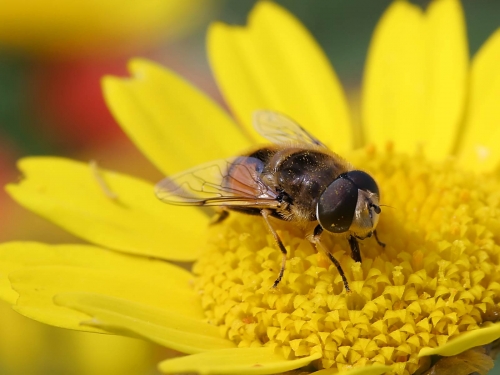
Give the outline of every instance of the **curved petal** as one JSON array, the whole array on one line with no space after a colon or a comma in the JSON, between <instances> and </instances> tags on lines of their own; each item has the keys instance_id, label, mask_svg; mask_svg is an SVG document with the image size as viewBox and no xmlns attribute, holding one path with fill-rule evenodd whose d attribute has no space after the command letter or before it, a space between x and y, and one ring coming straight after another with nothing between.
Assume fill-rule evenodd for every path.
<instances>
[{"instance_id":1,"label":"curved petal","mask_svg":"<svg viewBox=\"0 0 500 375\"><path fill-rule=\"evenodd\" d=\"M281 354L276 354L273 348L263 347L258 348L239 348L218 350L167 360L160 363L159 366L160 371L167 374L174 373L198 373L206 375L211 374L239 374L243 375L250 374L275 374L299 368L307 365L312 361L321 357L320 353L306 357L293 360L287 360Z\"/></svg>"},{"instance_id":2,"label":"curved petal","mask_svg":"<svg viewBox=\"0 0 500 375\"><path fill-rule=\"evenodd\" d=\"M453 339L441 346L434 348L425 348L421 349L418 355L420 357L435 355L448 356L452 356L457 355L471 348L488 344L499 338L500 338L500 322L480 329L466 332L458 337Z\"/></svg>"},{"instance_id":3,"label":"curved petal","mask_svg":"<svg viewBox=\"0 0 500 375\"><path fill-rule=\"evenodd\" d=\"M17 292L12 289L8 276L12 266L8 261L4 263L0 263L0 299L10 304L15 304L19 296ZM0 249L1 252L1 246Z\"/></svg>"},{"instance_id":4,"label":"curved petal","mask_svg":"<svg viewBox=\"0 0 500 375\"><path fill-rule=\"evenodd\" d=\"M47 353L51 353L56 356L65 353L63 361L69 362L68 370L62 372L67 374L76 371L76 374L87 375L120 375L130 373L131 369L138 374L148 374L151 370L151 364L154 360L154 353L157 348L150 343L143 340L131 339L127 337L111 335L102 335L86 334L68 332L63 336L70 338L58 341L62 346L53 347L51 338L45 336L40 341ZM38 363L33 359L37 357L30 357L25 353L23 347L22 355L25 362L29 358L32 365ZM24 341L22 346L26 345L27 340L26 336L23 336ZM36 371L22 372L26 374L31 373L36 373ZM39 348L36 355L41 355ZM30 336L29 341L34 339ZM66 349L62 348L67 345ZM51 332L56 331L51 329Z\"/></svg>"},{"instance_id":5,"label":"curved petal","mask_svg":"<svg viewBox=\"0 0 500 375\"><path fill-rule=\"evenodd\" d=\"M422 86L425 79L424 72L424 42L422 38L423 32L423 14L418 7L404 1L398 1L392 3L379 22L373 34L366 63L362 95L362 118L367 142L383 146L389 141L396 141L399 148L411 150L418 131L423 119L422 109L424 92L420 92L415 88Z\"/></svg>"},{"instance_id":6,"label":"curved petal","mask_svg":"<svg viewBox=\"0 0 500 375\"><path fill-rule=\"evenodd\" d=\"M478 170L486 171L497 167L500 160L500 150L498 146L500 139L500 107L499 103L500 93L500 28L485 43L474 58L472 64L470 78L470 89L465 126L459 151L459 157L466 166Z\"/></svg>"},{"instance_id":7,"label":"curved petal","mask_svg":"<svg viewBox=\"0 0 500 375\"><path fill-rule=\"evenodd\" d=\"M166 175L194 166L208 160L231 156L236 154L250 145L248 140L224 111L216 103L172 72L149 61L135 58L130 63L131 78L106 77L103 81L104 96L111 111L122 128L141 151Z\"/></svg>"},{"instance_id":8,"label":"curved petal","mask_svg":"<svg viewBox=\"0 0 500 375\"><path fill-rule=\"evenodd\" d=\"M107 251L97 247L82 245L63 245L53 246L37 243L24 243L8 243L0 245L0 260L2 277L7 274L13 289L20 295L13 308L22 314L48 324L72 329L96 331L95 328L81 326L81 322L89 319L88 315L55 304L53 300L54 296L61 293L82 292L94 293L123 299L194 319L203 320L204 316L198 296L191 286L192 276L189 272L163 261L148 259ZM162 295L169 298L157 298Z\"/></svg>"},{"instance_id":9,"label":"curved petal","mask_svg":"<svg viewBox=\"0 0 500 375\"><path fill-rule=\"evenodd\" d=\"M348 110L343 90L326 56L311 35L297 19L283 8L271 2L263 1L258 3L249 15L248 27L234 27L218 23L211 26L208 35L208 50L211 66L221 91L239 122L245 125L248 131L261 141L251 126L252 114L255 110L268 109L280 112L292 118L329 146L334 146L336 151L343 151L352 148L352 135Z\"/></svg>"},{"instance_id":10,"label":"curved petal","mask_svg":"<svg viewBox=\"0 0 500 375\"><path fill-rule=\"evenodd\" d=\"M413 152L423 144L425 153L434 159L442 159L453 151L464 110L466 92L468 61L468 52L463 11L458 0L434 0L425 14L416 6L404 1L394 2L385 13L374 32L366 64L363 93L362 118L367 141L385 147L387 142L395 142L397 149Z\"/></svg>"},{"instance_id":11,"label":"curved petal","mask_svg":"<svg viewBox=\"0 0 500 375\"><path fill-rule=\"evenodd\" d=\"M164 346L188 354L235 347L234 343L222 337L218 327L209 324L202 320L163 309L153 308L149 306L113 297L88 293L66 293L55 296L54 300L56 304L80 311L92 316L92 320L84 322L82 324L95 327L99 327L107 331L119 333L126 332L138 335Z\"/></svg>"},{"instance_id":12,"label":"curved petal","mask_svg":"<svg viewBox=\"0 0 500 375\"><path fill-rule=\"evenodd\" d=\"M352 368L346 371L341 371L339 372L337 368L334 368L321 370L311 373L311 375L336 375L334 374L343 375L379 375L387 373L391 370L392 367L379 364L375 364L367 366Z\"/></svg>"},{"instance_id":13,"label":"curved petal","mask_svg":"<svg viewBox=\"0 0 500 375\"><path fill-rule=\"evenodd\" d=\"M20 160L19 167L26 177L18 184L7 185L7 191L18 203L49 220L75 235L96 244L125 252L162 258L187 261L196 259L200 242L209 218L203 214L199 210L165 205L155 198L153 186L149 183L126 175L108 171L97 171L88 164L61 158L49 157L37 157Z\"/></svg>"},{"instance_id":14,"label":"curved petal","mask_svg":"<svg viewBox=\"0 0 500 375\"><path fill-rule=\"evenodd\" d=\"M427 52L427 61L426 70L428 89L424 106L425 117L424 121L419 127L419 140L424 141L426 153L432 158L441 159L450 154L456 145L459 128L463 119L465 109L469 60L469 54L464 13L459 0L434 0L427 9L425 20L425 33Z\"/></svg>"}]
</instances>

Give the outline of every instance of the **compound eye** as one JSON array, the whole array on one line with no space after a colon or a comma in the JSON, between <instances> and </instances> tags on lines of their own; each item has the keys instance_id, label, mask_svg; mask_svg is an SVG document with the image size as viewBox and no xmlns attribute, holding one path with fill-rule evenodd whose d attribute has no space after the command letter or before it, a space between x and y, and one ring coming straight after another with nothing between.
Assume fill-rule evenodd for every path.
<instances>
[{"instance_id":1,"label":"compound eye","mask_svg":"<svg viewBox=\"0 0 500 375\"><path fill-rule=\"evenodd\" d=\"M365 191L369 191L375 194L379 197L379 191L378 186L375 181L370 175L365 172L358 170L353 170L343 174L344 178L351 180L358 188Z\"/></svg>"},{"instance_id":2,"label":"compound eye","mask_svg":"<svg viewBox=\"0 0 500 375\"><path fill-rule=\"evenodd\" d=\"M342 233L348 231L353 221L358 199L358 187L350 180L345 178L339 177L328 186L319 199L317 206L317 218L320 224L325 230L336 233Z\"/></svg>"}]
</instances>

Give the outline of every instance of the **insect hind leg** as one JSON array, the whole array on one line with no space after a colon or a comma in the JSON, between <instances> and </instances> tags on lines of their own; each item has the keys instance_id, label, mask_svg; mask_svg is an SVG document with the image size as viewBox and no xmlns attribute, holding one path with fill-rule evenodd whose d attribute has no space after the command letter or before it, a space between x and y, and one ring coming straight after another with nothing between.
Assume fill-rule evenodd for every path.
<instances>
[{"instance_id":1,"label":"insect hind leg","mask_svg":"<svg viewBox=\"0 0 500 375\"><path fill-rule=\"evenodd\" d=\"M273 236L276 243L282 254L282 258L281 267L277 278L273 284L272 288L276 288L281 281L283 277L286 263L287 251L282 242L279 236L271 224L269 220L269 216L271 213L269 210L263 209L261 213L267 225L269 230Z\"/></svg>"}]
</instances>

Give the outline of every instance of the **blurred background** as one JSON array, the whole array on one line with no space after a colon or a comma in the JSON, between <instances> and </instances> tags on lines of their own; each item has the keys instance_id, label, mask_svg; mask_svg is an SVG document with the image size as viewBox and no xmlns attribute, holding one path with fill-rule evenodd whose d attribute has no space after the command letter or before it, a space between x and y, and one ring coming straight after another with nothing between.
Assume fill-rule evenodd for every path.
<instances>
[{"instance_id":1,"label":"blurred background","mask_svg":"<svg viewBox=\"0 0 500 375\"><path fill-rule=\"evenodd\" d=\"M242 25L255 0L224 1L212 0L149 0L145 2L134 0L88 0L82 3L63 0L0 1L0 185L20 179L15 166L17 159L30 155L60 155L85 161L96 160L103 167L130 173L154 181L163 178L126 138L109 113L101 96L100 79L105 74L126 75L126 61L135 56L142 56L158 62L179 73L208 94L221 101L207 63L205 52L205 34L208 24L215 19ZM137 340L72 332L42 325L14 313L9 306L0 304L0 374L93 374L156 374L156 363L167 356L165 349ZM384 10L390 4L390 0L339 0L327 2L320 0L283 0L278 2L297 16L309 29L325 50L351 99L351 107L356 108L365 59L372 31ZM0 241L33 240L53 243L78 242L75 238L19 207L0 189ZM500 24L500 0L463 0L471 56ZM429 1L413 1L425 8Z\"/></svg>"}]
</instances>

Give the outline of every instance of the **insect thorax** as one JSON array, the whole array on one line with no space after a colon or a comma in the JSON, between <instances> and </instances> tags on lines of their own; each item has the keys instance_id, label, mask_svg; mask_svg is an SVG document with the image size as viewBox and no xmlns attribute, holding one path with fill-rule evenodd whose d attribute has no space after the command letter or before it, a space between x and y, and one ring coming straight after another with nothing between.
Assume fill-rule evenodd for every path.
<instances>
[{"instance_id":1,"label":"insect thorax","mask_svg":"<svg viewBox=\"0 0 500 375\"><path fill-rule=\"evenodd\" d=\"M262 174L262 180L278 193L283 195L284 207L283 214L289 220L311 221L316 219L316 204L321 194L331 182L337 178L340 174L346 172L348 168L343 159L337 158L333 155L314 149L295 148L289 147L275 153L268 162Z\"/></svg>"}]
</instances>

